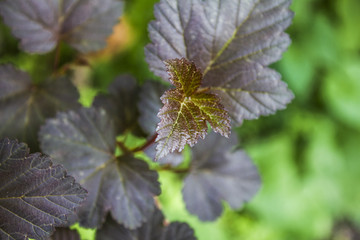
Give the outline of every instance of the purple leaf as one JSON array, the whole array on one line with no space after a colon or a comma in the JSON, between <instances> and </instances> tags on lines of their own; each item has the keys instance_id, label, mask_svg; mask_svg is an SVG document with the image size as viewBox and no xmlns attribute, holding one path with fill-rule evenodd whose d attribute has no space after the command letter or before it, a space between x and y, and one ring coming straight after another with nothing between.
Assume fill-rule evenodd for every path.
<instances>
[{"instance_id":1,"label":"purple leaf","mask_svg":"<svg viewBox=\"0 0 360 240\"><path fill-rule=\"evenodd\" d=\"M92 105L92 106L105 109L110 117L111 116L114 121L117 135L123 134L125 130L130 130L137 135L140 135L141 131L140 127L137 121L139 114L137 106L139 92L139 88L136 83L136 80L131 76L126 75L116 78L114 81L108 88L108 94L101 94L96 96Z\"/></svg>"},{"instance_id":2,"label":"purple leaf","mask_svg":"<svg viewBox=\"0 0 360 240\"><path fill-rule=\"evenodd\" d=\"M169 154L164 157L157 160L155 161L161 165L169 165L173 167L176 167L180 165L184 160L184 158L182 152L174 152ZM144 151L144 152L147 156L153 160L155 160L156 154L156 145L154 144L150 145L152 146L147 147Z\"/></svg>"},{"instance_id":3,"label":"purple leaf","mask_svg":"<svg viewBox=\"0 0 360 240\"><path fill-rule=\"evenodd\" d=\"M6 137L15 138L28 143L31 149L38 149L37 134L41 124L43 124L46 118L55 116L56 112L60 110L76 109L81 106L78 102L79 94L69 79L65 78L49 79L45 83L38 85L32 83L29 75L15 68L11 65L1 65L0 70L0 137Z\"/></svg>"},{"instance_id":4,"label":"purple leaf","mask_svg":"<svg viewBox=\"0 0 360 240\"><path fill-rule=\"evenodd\" d=\"M193 231L188 224L179 222L173 222L164 229L164 230L161 237L161 240L196 240L196 238Z\"/></svg>"},{"instance_id":5,"label":"purple leaf","mask_svg":"<svg viewBox=\"0 0 360 240\"><path fill-rule=\"evenodd\" d=\"M113 123L106 114L105 110L90 108L75 112L59 113L55 119L51 119L41 128L40 135L42 149L57 161L65 166L68 170L89 192L87 199L78 211L80 224L86 227L100 227L109 211L116 221L123 224L129 228L139 227L154 212L154 204L153 197L160 194L160 189L157 172L150 170L146 162L136 159L132 154L125 154L119 157L115 156L116 135Z\"/></svg>"},{"instance_id":6,"label":"purple leaf","mask_svg":"<svg viewBox=\"0 0 360 240\"><path fill-rule=\"evenodd\" d=\"M236 144L236 137L232 136L230 140L222 138L212 132L205 140L200 142L193 148L192 165L190 174L185 179L183 190L183 197L187 208L189 212L197 216L203 221L210 221L214 220L222 214L222 201L228 202L231 208L236 209L240 208L244 202L249 201L259 189L260 185L260 178L256 168L247 155L242 151L231 152L231 147Z\"/></svg>"},{"instance_id":7,"label":"purple leaf","mask_svg":"<svg viewBox=\"0 0 360 240\"><path fill-rule=\"evenodd\" d=\"M162 0L155 7L155 14L156 20L150 23L149 28L150 37L153 42L146 47L146 57L152 71L163 79L168 80L166 69L163 61L170 59L183 58L193 61L203 74L204 80L201 87L208 87L221 98L221 103L229 113L235 122L239 124L245 119L253 119L263 115L273 114L276 110L283 109L292 100L293 94L287 89L287 85L280 80L280 75L266 66L280 59L282 54L290 43L289 36L283 32L291 22L293 14L289 9L290 0L209 0L205 1L197 0Z\"/></svg>"},{"instance_id":8,"label":"purple leaf","mask_svg":"<svg viewBox=\"0 0 360 240\"><path fill-rule=\"evenodd\" d=\"M195 240L194 231L190 228L188 224L184 223L174 222L167 226L164 225L164 218L160 210L156 209L151 218L139 228L132 230L126 228L122 225L117 224L110 216L104 225L101 229L97 231L96 240L114 240L118 239L125 240L132 240L136 239L147 240Z\"/></svg>"},{"instance_id":9,"label":"purple leaf","mask_svg":"<svg viewBox=\"0 0 360 240\"><path fill-rule=\"evenodd\" d=\"M50 238L49 240L80 240L80 237L77 231L75 230L71 230L68 228L56 228L55 232L54 233Z\"/></svg>"},{"instance_id":10,"label":"purple leaf","mask_svg":"<svg viewBox=\"0 0 360 240\"><path fill-rule=\"evenodd\" d=\"M32 53L45 53L53 50L60 41L64 41L78 50L83 53L98 50L105 46L106 37L111 33L113 27L120 17L122 10L122 2L115 0L38 0L5 0L0 3L0 14L3 18L5 23L10 27L14 35L21 40L21 48L25 51Z\"/></svg>"},{"instance_id":11,"label":"purple leaf","mask_svg":"<svg viewBox=\"0 0 360 240\"><path fill-rule=\"evenodd\" d=\"M158 119L157 114L163 105L160 99L161 95L169 88L158 82L151 81L147 81L141 88L139 96L139 101L137 105L140 112L140 117L139 115L138 121L144 131L149 135L153 135L156 131L156 127L159 122L159 117Z\"/></svg>"},{"instance_id":12,"label":"purple leaf","mask_svg":"<svg viewBox=\"0 0 360 240\"><path fill-rule=\"evenodd\" d=\"M86 196L86 191L78 184L74 182L74 178L67 175L65 169L60 165L53 165L49 157L37 153L29 155L29 150L25 144L3 138L0 143L0 239L26 239L30 238L41 239L46 239L54 231L54 227L59 226L65 226L69 224L67 217L75 215L74 209L79 206Z\"/></svg>"}]
</instances>

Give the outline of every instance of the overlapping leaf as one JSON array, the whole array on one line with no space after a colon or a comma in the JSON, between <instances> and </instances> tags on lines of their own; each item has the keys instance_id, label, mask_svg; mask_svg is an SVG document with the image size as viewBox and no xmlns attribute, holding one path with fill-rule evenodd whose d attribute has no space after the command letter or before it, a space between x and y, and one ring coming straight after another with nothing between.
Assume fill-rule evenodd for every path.
<instances>
[{"instance_id":1,"label":"overlapping leaf","mask_svg":"<svg viewBox=\"0 0 360 240\"><path fill-rule=\"evenodd\" d=\"M176 167L180 165L184 160L183 154L182 152L178 152L176 151L165 156L163 158L157 159L156 158L156 145L152 144L151 146L147 147L144 151L144 152L148 157L154 161L156 159L156 162L161 165L169 165L173 167Z\"/></svg>"},{"instance_id":2,"label":"overlapping leaf","mask_svg":"<svg viewBox=\"0 0 360 240\"><path fill-rule=\"evenodd\" d=\"M51 51L61 40L66 42L81 52L88 52L100 49L105 46L105 39L112 32L112 28L115 24L120 16L122 11L122 5L120 1L114 0L50 0L29 0L25 1L21 0L5 0L0 3L0 14L3 18L5 23L11 28L14 35L21 40L21 48L26 51L32 53L45 53Z\"/></svg>"},{"instance_id":3,"label":"overlapping leaf","mask_svg":"<svg viewBox=\"0 0 360 240\"><path fill-rule=\"evenodd\" d=\"M16 138L20 140L28 143L31 149L38 149L37 134L41 124L45 121L46 118L55 116L56 112L60 110L74 109L80 106L78 102L79 95L76 89L70 81L66 78L50 79L45 83L41 85L33 85L28 74L14 68L12 65L1 65L0 70L0 137Z\"/></svg>"},{"instance_id":4,"label":"overlapping leaf","mask_svg":"<svg viewBox=\"0 0 360 240\"><path fill-rule=\"evenodd\" d=\"M50 238L49 240L80 240L80 237L77 231L76 230L72 230L68 228L56 228L55 232L54 233Z\"/></svg>"},{"instance_id":5,"label":"overlapping leaf","mask_svg":"<svg viewBox=\"0 0 360 240\"><path fill-rule=\"evenodd\" d=\"M169 226L164 226L164 218L160 210L156 210L150 219L144 224L139 228L134 230L130 230L121 225L118 224L113 220L109 217L108 218L102 229L97 231L96 239L99 240L118 240L116 239L127 240L143 239L152 240L195 240L194 232L186 223L174 222L168 225Z\"/></svg>"},{"instance_id":6,"label":"overlapping leaf","mask_svg":"<svg viewBox=\"0 0 360 240\"><path fill-rule=\"evenodd\" d=\"M157 152L156 159L159 159L176 150L181 151L188 143L191 147L197 142L199 138L204 138L208 129L207 124L208 122L215 132L219 132L222 136L228 136L230 131L230 119L225 109L220 103L220 99L214 93L209 93L207 89L199 89L202 79L202 74L193 63L189 62L185 59L173 59L166 62L170 76L170 80L176 87L176 89L172 89L165 92L161 98L164 105L158 115L161 120L157 128L158 136L156 140L158 144L156 148Z\"/></svg>"},{"instance_id":7,"label":"overlapping leaf","mask_svg":"<svg viewBox=\"0 0 360 240\"><path fill-rule=\"evenodd\" d=\"M17 240L30 238L41 239L46 239L53 231L55 226L63 226L69 224L67 217L75 214L74 210L84 199L86 195L86 191L78 184L74 182L74 178L67 175L64 168L60 165L53 165L49 157L37 153L29 155L29 150L26 144L20 143L6 139L0 140L0 239L13 239Z\"/></svg>"},{"instance_id":8,"label":"overlapping leaf","mask_svg":"<svg viewBox=\"0 0 360 240\"><path fill-rule=\"evenodd\" d=\"M185 179L183 190L183 197L187 208L189 212L198 216L200 220L207 221L214 220L222 214L222 201L228 202L231 208L237 209L241 207L245 201L250 200L258 190L260 185L260 179L256 168L247 155L242 151L231 152L231 147L236 144L236 137L232 136L230 140L222 138L212 132L204 141L198 143L193 149L192 162L192 166L190 174Z\"/></svg>"},{"instance_id":9,"label":"overlapping leaf","mask_svg":"<svg viewBox=\"0 0 360 240\"><path fill-rule=\"evenodd\" d=\"M140 90L136 83L136 81L132 76L125 75L115 79L113 83L109 86L108 90L108 94L102 94L95 97L93 104L93 107L104 108L114 121L117 135L123 134L125 130L132 130L132 133L138 135L141 133L140 128L137 121L139 114L137 106L139 92Z\"/></svg>"},{"instance_id":10,"label":"overlapping leaf","mask_svg":"<svg viewBox=\"0 0 360 240\"><path fill-rule=\"evenodd\" d=\"M141 88L139 96L139 100L137 105L140 112L139 116L138 121L143 130L149 135L153 135L156 131L156 127L159 121L157 114L163 105L161 102L160 98L162 95L168 88L162 84L158 82L151 81L147 81Z\"/></svg>"},{"instance_id":11,"label":"overlapping leaf","mask_svg":"<svg viewBox=\"0 0 360 240\"><path fill-rule=\"evenodd\" d=\"M63 164L68 170L83 186L89 190L89 194L85 202L78 211L80 224L87 227L99 227L103 222L108 212L115 218L117 222L122 223L129 228L139 227L151 215L154 210L153 196L160 194L160 188L157 180L158 176L156 172L149 169L148 165L143 161L136 159L130 154L125 154L120 157L115 157L116 134L114 130L113 122L109 118L104 110L100 109L91 108L89 109L82 109L77 112L71 111L67 113L59 113L56 118L50 120L42 127L40 132L41 146L44 151L52 156L57 161Z\"/></svg>"},{"instance_id":12,"label":"overlapping leaf","mask_svg":"<svg viewBox=\"0 0 360 240\"><path fill-rule=\"evenodd\" d=\"M163 61L183 57L193 61L202 72L204 79L201 87L210 87L211 90L219 95L221 102L228 111L235 122L240 123L245 119L253 119L263 115L267 115L284 108L293 99L293 94L287 89L287 85L280 80L280 75L266 66L280 59L282 53L288 46L290 42L289 38L284 32L290 23L293 15L288 8L291 0L208 0L204 1L198 0L178 0L174 1L162 0L155 7L155 14L156 20L150 23L149 30L152 43L146 47L147 62L154 73L166 80L167 74Z\"/></svg>"},{"instance_id":13,"label":"overlapping leaf","mask_svg":"<svg viewBox=\"0 0 360 240\"><path fill-rule=\"evenodd\" d=\"M151 81L147 81L141 88L139 96L138 107L140 111L138 122L142 128L146 133L152 137L156 131L156 127L159 121L157 114L163 105L160 99L161 95L169 88L158 82ZM178 166L183 160L182 154L177 151L162 158L157 161L160 164L169 164L173 166ZM143 151L152 159L155 159L156 153L156 145L152 145L148 147Z\"/></svg>"}]
</instances>

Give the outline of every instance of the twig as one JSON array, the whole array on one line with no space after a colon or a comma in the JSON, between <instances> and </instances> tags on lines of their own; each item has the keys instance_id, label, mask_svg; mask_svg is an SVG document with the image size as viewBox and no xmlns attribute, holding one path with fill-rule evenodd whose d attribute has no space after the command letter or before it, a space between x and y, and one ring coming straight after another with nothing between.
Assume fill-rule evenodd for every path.
<instances>
[{"instance_id":1,"label":"twig","mask_svg":"<svg viewBox=\"0 0 360 240\"><path fill-rule=\"evenodd\" d=\"M56 47L55 54L54 64L53 68L54 66L54 70L55 72L57 68L59 63L60 55L60 53L61 47L59 42Z\"/></svg>"},{"instance_id":2,"label":"twig","mask_svg":"<svg viewBox=\"0 0 360 240\"><path fill-rule=\"evenodd\" d=\"M138 147L132 150L132 152L137 152L145 150L146 148L150 146L154 143L155 143L155 141L158 135L156 132L146 143L141 146Z\"/></svg>"}]
</instances>

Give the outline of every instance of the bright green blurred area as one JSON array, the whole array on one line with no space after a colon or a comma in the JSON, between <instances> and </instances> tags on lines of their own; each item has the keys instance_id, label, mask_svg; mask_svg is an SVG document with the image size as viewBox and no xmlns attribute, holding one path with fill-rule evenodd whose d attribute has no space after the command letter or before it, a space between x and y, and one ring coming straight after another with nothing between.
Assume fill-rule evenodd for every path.
<instances>
[{"instance_id":1,"label":"bright green blurred area","mask_svg":"<svg viewBox=\"0 0 360 240\"><path fill-rule=\"evenodd\" d=\"M286 110L278 112L272 116L253 121L247 121L238 130L241 143L258 167L263 180L263 187L253 200L242 209L233 212L225 205L225 214L215 222L204 223L187 213L181 195L182 182L181 177L170 173L161 173L162 193L160 200L166 218L172 221L186 221L194 228L199 240L356 240L360 239L360 69L360 0L294 0L292 6L295 15L292 26L287 30L293 42L281 61L274 65L295 94L295 98ZM136 76L141 82L152 77L144 60L143 46L148 42L146 26L152 15L152 5L155 0L128 0L126 15L134 36L133 43L125 50L109 61L101 61L90 75L95 88L104 89L115 76L123 72L129 72ZM33 76L42 71L46 71L39 62L47 62L51 55L40 58L19 52L15 41L9 37L3 37L9 34L7 29L6 35L0 35L0 62L10 61L31 72ZM88 103L97 90L84 88L82 99ZM92 239L93 231L82 232L83 239Z\"/></svg>"},{"instance_id":2,"label":"bright green blurred area","mask_svg":"<svg viewBox=\"0 0 360 240\"><path fill-rule=\"evenodd\" d=\"M292 39L292 44L281 61L274 65L296 97L286 110L277 113L273 116L265 117L255 121L247 121L238 130L241 143L258 166L263 182L263 187L256 197L242 209L236 212L226 209L226 213L215 223L201 223L186 213L180 194L181 182L176 176L161 174L164 180L173 179L174 183L163 182L163 195L160 197L167 217L171 220L182 220L190 222L201 240L214 239L280 240L360 240L360 70L360 0L350 0L324 1L318 0L294 0L291 8L295 13L293 23L287 31Z\"/></svg>"}]
</instances>

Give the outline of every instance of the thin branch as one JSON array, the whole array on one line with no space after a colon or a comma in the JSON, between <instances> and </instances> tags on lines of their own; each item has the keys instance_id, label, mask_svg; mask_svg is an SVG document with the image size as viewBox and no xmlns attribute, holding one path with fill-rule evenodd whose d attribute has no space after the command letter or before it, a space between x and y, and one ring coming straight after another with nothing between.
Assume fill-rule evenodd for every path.
<instances>
[{"instance_id":1,"label":"thin branch","mask_svg":"<svg viewBox=\"0 0 360 240\"><path fill-rule=\"evenodd\" d=\"M124 143L120 141L117 141L116 143L119 148L125 153L131 153L132 151L126 147Z\"/></svg>"},{"instance_id":2,"label":"thin branch","mask_svg":"<svg viewBox=\"0 0 360 240\"><path fill-rule=\"evenodd\" d=\"M172 167L170 164L165 165L161 166L160 166L154 170L159 171L167 171L179 174L189 173L191 169L190 167L186 168L177 169Z\"/></svg>"},{"instance_id":3,"label":"thin branch","mask_svg":"<svg viewBox=\"0 0 360 240\"><path fill-rule=\"evenodd\" d=\"M158 135L156 132L146 143L141 146L138 147L132 150L132 152L135 152L133 153L145 150L146 148L150 146L154 143L155 143L155 141Z\"/></svg>"},{"instance_id":4,"label":"thin branch","mask_svg":"<svg viewBox=\"0 0 360 240\"><path fill-rule=\"evenodd\" d=\"M61 47L60 43L58 43L55 50L55 54L54 65L53 67L54 69L55 72L58 66L61 52Z\"/></svg>"}]
</instances>

